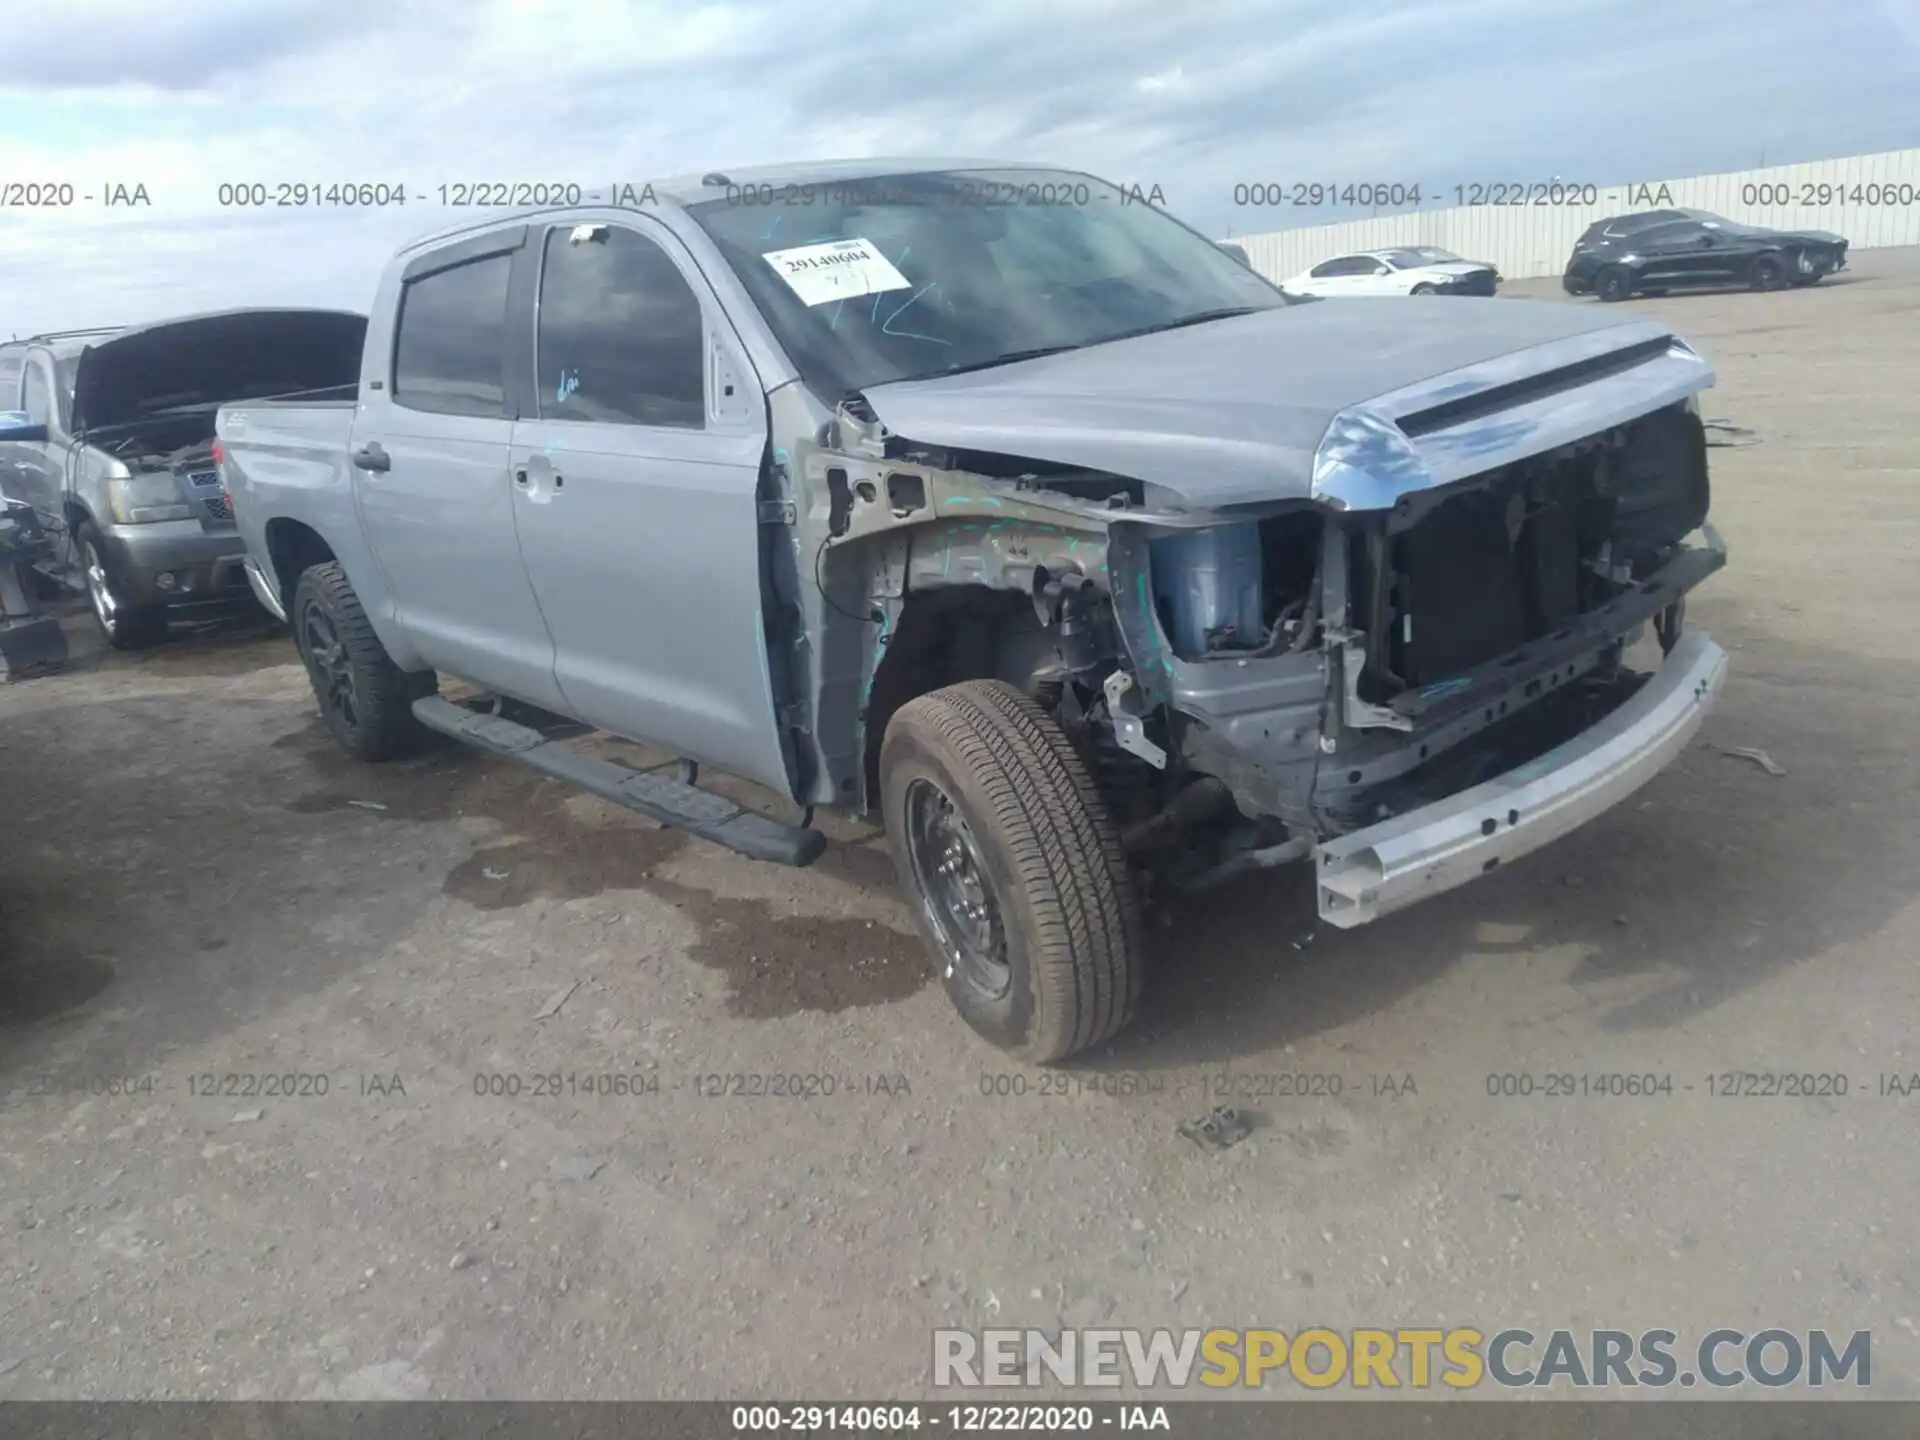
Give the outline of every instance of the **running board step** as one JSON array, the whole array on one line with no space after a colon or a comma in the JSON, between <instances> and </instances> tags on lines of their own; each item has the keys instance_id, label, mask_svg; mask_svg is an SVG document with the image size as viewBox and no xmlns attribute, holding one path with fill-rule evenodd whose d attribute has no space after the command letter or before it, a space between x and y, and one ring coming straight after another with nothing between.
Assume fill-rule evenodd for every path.
<instances>
[{"instance_id":1,"label":"running board step","mask_svg":"<svg viewBox=\"0 0 1920 1440\"><path fill-rule=\"evenodd\" d=\"M680 829L754 859L800 867L811 864L825 849L826 838L819 830L786 824L745 808L727 798L654 771L641 771L580 753L524 724L462 707L435 695L415 701L411 709L424 726L479 749L514 759L663 824Z\"/></svg>"}]
</instances>

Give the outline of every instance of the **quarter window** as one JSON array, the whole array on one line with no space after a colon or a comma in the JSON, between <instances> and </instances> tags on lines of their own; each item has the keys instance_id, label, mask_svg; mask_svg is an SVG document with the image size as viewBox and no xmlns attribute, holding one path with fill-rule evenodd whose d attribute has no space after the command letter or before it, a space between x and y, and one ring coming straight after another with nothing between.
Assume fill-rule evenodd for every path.
<instances>
[{"instance_id":1,"label":"quarter window","mask_svg":"<svg viewBox=\"0 0 1920 1440\"><path fill-rule=\"evenodd\" d=\"M536 367L540 416L547 419L700 428L704 422L704 331L700 300L673 260L653 241L629 229L608 225L555 226L547 238L540 293Z\"/></svg>"}]
</instances>

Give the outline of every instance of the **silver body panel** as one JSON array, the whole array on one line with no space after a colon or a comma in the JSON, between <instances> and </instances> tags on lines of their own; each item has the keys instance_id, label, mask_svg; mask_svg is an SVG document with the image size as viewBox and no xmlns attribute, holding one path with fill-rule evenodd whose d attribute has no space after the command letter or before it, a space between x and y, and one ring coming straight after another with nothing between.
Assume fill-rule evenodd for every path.
<instances>
[{"instance_id":1,"label":"silver body panel","mask_svg":"<svg viewBox=\"0 0 1920 1440\"><path fill-rule=\"evenodd\" d=\"M769 677L755 496L768 437L765 394L793 374L703 232L682 215L593 206L481 224L402 250L383 274L369 325L357 405L242 405L222 409L219 424L239 528L260 575L290 601L284 578L274 573L268 524L293 522L321 537L347 574L385 648L404 669L432 669L600 727L668 746L705 763L791 795L792 767ZM657 242L674 258L702 303L709 347L707 424L701 429L452 415L411 409L392 398L395 328L407 266L439 246L527 228L514 265L538 268L545 233L587 221L625 226ZM372 441L387 450L390 470L357 469L349 455ZM532 355L534 314L526 309L512 342ZM514 293L535 291L538 276L515 274Z\"/></svg>"},{"instance_id":2,"label":"silver body panel","mask_svg":"<svg viewBox=\"0 0 1920 1440\"><path fill-rule=\"evenodd\" d=\"M1179 506L1214 507L1298 498L1354 509L1388 507L1402 494L1446 483L1642 415L1713 384L1714 372L1664 326L1643 318L1546 302L1462 298L1444 306L1410 307L1398 300L1366 298L1276 309L975 372L871 387L865 397L890 431L919 443L1016 455L1138 478ZM1672 352L1515 409L1497 410L1412 442L1394 422L1425 408L1664 339Z\"/></svg>"}]
</instances>

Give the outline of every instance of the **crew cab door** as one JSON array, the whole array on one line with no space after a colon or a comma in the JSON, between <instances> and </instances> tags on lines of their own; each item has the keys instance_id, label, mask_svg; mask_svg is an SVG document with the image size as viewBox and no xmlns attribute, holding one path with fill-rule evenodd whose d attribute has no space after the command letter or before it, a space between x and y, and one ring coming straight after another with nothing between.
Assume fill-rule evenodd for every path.
<instances>
[{"instance_id":1,"label":"crew cab door","mask_svg":"<svg viewBox=\"0 0 1920 1440\"><path fill-rule=\"evenodd\" d=\"M535 228L527 253L540 265L533 307L534 395L513 432L511 463L521 546L528 574L556 643L556 674L570 713L598 727L659 745L791 795L789 754L771 685L763 607L758 481L768 438L764 397L736 334L690 256L670 232L644 216Z\"/></svg>"},{"instance_id":2,"label":"crew cab door","mask_svg":"<svg viewBox=\"0 0 1920 1440\"><path fill-rule=\"evenodd\" d=\"M508 463L517 357L508 340L507 301L510 279L528 227L519 226L459 242L415 259L402 274L397 304L378 313L396 315L397 333L369 331L361 410L350 441L350 462L363 528L395 601L394 620L434 668L537 705L560 707L563 701L553 675L554 647L522 563L515 525L515 496Z\"/></svg>"}]
</instances>

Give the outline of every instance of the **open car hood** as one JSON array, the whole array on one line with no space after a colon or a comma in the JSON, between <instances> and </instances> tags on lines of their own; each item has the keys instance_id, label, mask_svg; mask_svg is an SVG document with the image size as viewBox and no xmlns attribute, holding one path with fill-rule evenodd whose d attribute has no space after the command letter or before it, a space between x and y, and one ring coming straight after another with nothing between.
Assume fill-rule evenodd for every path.
<instances>
[{"instance_id":1,"label":"open car hood","mask_svg":"<svg viewBox=\"0 0 1920 1440\"><path fill-rule=\"evenodd\" d=\"M1112 473L1153 485L1172 503L1200 508L1265 500L1318 498L1315 457L1336 418L1401 392L1449 402L1618 349L1659 343L1673 332L1642 317L1548 302L1463 298L1438 306L1411 305L1400 297L1354 297L1331 303L1290 306L947 377L891 382L863 391L875 416L896 435L921 444L997 454ZM1386 403L1379 414L1389 424L1404 407Z\"/></svg>"},{"instance_id":2,"label":"open car hood","mask_svg":"<svg viewBox=\"0 0 1920 1440\"><path fill-rule=\"evenodd\" d=\"M75 368L71 427L76 434L141 422L158 414L346 385L356 382L367 321L365 315L333 310L260 308L211 313L124 330L83 351Z\"/></svg>"}]
</instances>

